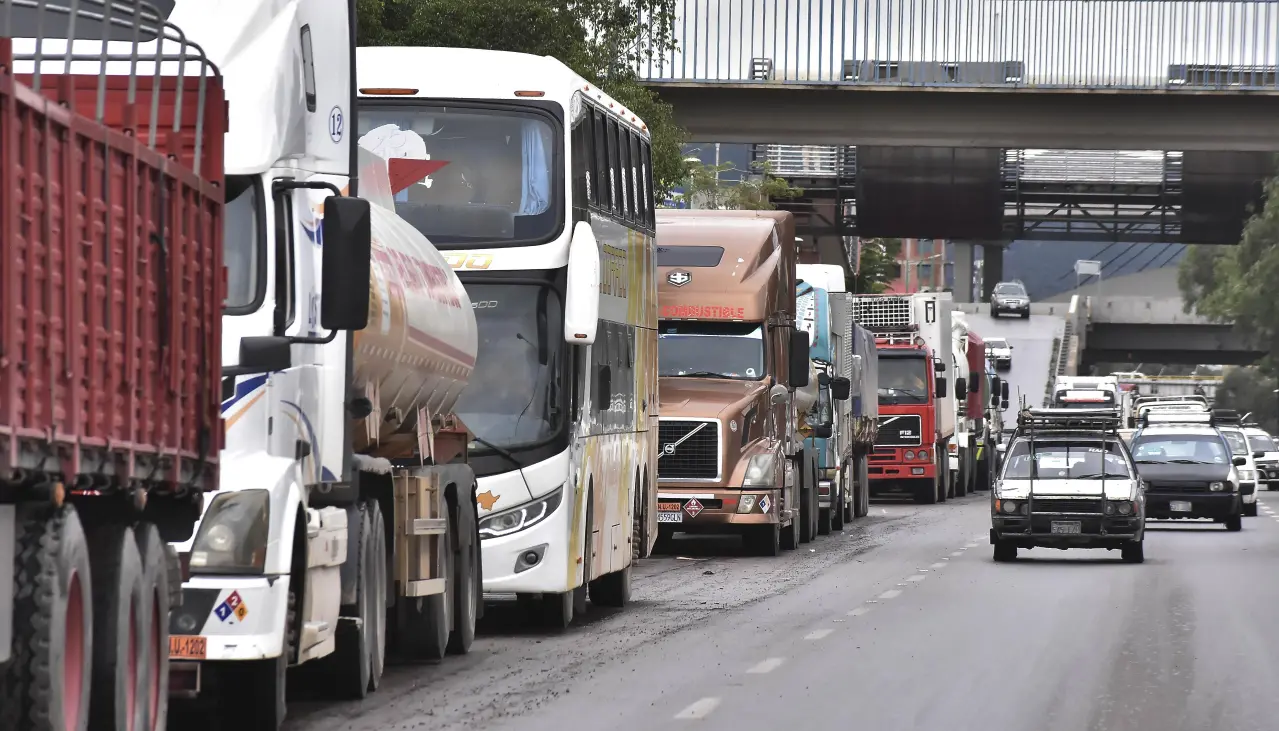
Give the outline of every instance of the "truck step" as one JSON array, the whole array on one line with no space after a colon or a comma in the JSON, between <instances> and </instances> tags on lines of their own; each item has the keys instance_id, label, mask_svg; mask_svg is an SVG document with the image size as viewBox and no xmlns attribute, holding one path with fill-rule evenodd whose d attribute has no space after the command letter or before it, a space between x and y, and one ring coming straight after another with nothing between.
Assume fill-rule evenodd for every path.
<instances>
[{"instance_id":1,"label":"truck step","mask_svg":"<svg viewBox=\"0 0 1279 731\"><path fill-rule=\"evenodd\" d=\"M415 536L440 535L444 535L447 530L447 518L418 518L413 520L412 529L411 534Z\"/></svg>"},{"instance_id":2,"label":"truck step","mask_svg":"<svg viewBox=\"0 0 1279 731\"><path fill-rule=\"evenodd\" d=\"M417 597L430 596L446 592L446 579L442 578L436 579L417 580L407 582L404 594L408 597Z\"/></svg>"}]
</instances>

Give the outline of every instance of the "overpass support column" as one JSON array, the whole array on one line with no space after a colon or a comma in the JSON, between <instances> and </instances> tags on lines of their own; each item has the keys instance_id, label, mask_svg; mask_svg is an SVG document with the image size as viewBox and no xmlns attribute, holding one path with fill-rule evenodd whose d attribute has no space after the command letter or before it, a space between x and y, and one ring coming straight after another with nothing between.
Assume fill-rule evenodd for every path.
<instances>
[{"instance_id":1,"label":"overpass support column","mask_svg":"<svg viewBox=\"0 0 1279 731\"><path fill-rule=\"evenodd\" d=\"M973 303L973 292L975 244L969 241L953 241L953 269L954 277L953 298L956 303Z\"/></svg>"},{"instance_id":2,"label":"overpass support column","mask_svg":"<svg viewBox=\"0 0 1279 731\"><path fill-rule=\"evenodd\" d=\"M995 242L983 242L982 294L982 301L988 301L996 284L1004 278L1003 260L1005 245Z\"/></svg>"}]
</instances>

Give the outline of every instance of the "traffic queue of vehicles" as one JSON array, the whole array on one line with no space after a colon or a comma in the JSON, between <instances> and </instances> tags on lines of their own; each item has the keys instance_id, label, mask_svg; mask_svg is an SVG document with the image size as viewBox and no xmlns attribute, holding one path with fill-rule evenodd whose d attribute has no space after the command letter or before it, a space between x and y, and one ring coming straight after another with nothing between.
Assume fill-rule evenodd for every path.
<instances>
[{"instance_id":1,"label":"traffic queue of vehicles","mask_svg":"<svg viewBox=\"0 0 1279 731\"><path fill-rule=\"evenodd\" d=\"M0 49L4 125L27 150L57 138L89 152L107 182L53 165L35 175L5 147L1 210L37 212L29 237L7 216L0 270L6 312L0 337L23 351L0 369L0 727L165 729L171 702L194 708L228 727L278 729L290 678L320 684L336 697L361 697L377 689L390 651L424 661L468 651L486 598L513 596L530 619L564 628L588 605L625 606L634 563L676 532L736 531L759 553L775 555L868 513L871 488L900 483L926 503L980 488L995 456L980 451L998 430L1008 394L974 332L955 339L949 295L851 296L837 267L798 266L790 213L655 211L649 133L644 121L554 59L472 49L355 47L353 1L181 0L158 8L16 0ZM62 207L31 203L66 195Z\"/></svg>"}]
</instances>

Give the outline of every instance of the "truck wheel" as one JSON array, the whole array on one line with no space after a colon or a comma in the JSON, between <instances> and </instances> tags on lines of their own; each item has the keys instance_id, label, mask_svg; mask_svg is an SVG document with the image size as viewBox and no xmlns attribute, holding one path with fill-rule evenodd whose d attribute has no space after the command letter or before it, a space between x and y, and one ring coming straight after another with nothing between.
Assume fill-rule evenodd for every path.
<instances>
[{"instance_id":1,"label":"truck wheel","mask_svg":"<svg viewBox=\"0 0 1279 731\"><path fill-rule=\"evenodd\" d=\"M101 721L106 728L135 729L140 727L142 703L138 702L142 686L144 608L149 604L143 590L142 563L133 531L127 526L108 524L94 530L89 538L93 580L94 628L93 667L94 680L91 703L95 720Z\"/></svg>"},{"instance_id":2,"label":"truck wheel","mask_svg":"<svg viewBox=\"0 0 1279 731\"><path fill-rule=\"evenodd\" d=\"M478 607L482 590L482 578L478 570L479 562L478 556L479 548L478 536L476 532L475 502L473 498L461 501L458 508L459 518L457 522L460 537L465 536L465 542L454 556L451 597L453 601L453 629L449 639L448 652L452 654L467 654L474 640L478 615Z\"/></svg>"},{"instance_id":3,"label":"truck wheel","mask_svg":"<svg viewBox=\"0 0 1279 731\"><path fill-rule=\"evenodd\" d=\"M758 526L751 526L747 528L747 532L743 534L743 542L750 553L758 556L777 557L783 547L785 529L781 529L778 524Z\"/></svg>"},{"instance_id":4,"label":"truck wheel","mask_svg":"<svg viewBox=\"0 0 1279 731\"><path fill-rule=\"evenodd\" d=\"M833 532L841 532L844 528L846 513L846 482L844 478L846 474L846 467L836 476L835 485L831 499L831 506L828 512L829 518L829 529Z\"/></svg>"},{"instance_id":5,"label":"truck wheel","mask_svg":"<svg viewBox=\"0 0 1279 731\"><path fill-rule=\"evenodd\" d=\"M373 625L369 635L372 643L369 656L370 670L369 691L377 691L384 672L387 641L387 601L388 591L387 570L390 554L387 547L385 522L377 500L369 500L368 507L371 529L370 549L374 580L370 586L373 600L370 621Z\"/></svg>"},{"instance_id":6,"label":"truck wheel","mask_svg":"<svg viewBox=\"0 0 1279 731\"><path fill-rule=\"evenodd\" d=\"M1243 503L1243 517L1256 517L1258 514L1257 502L1251 503Z\"/></svg>"},{"instance_id":7,"label":"truck wheel","mask_svg":"<svg viewBox=\"0 0 1279 731\"><path fill-rule=\"evenodd\" d=\"M993 560L997 562L1010 562L1016 560L1017 556L1017 545L1003 541L996 541L993 548Z\"/></svg>"},{"instance_id":8,"label":"truck wheel","mask_svg":"<svg viewBox=\"0 0 1279 731\"><path fill-rule=\"evenodd\" d=\"M799 538L799 527L801 520L801 515L795 514L792 518L791 524L787 526L778 528L779 544L780 550L794 550L798 549L800 543ZM775 555L773 554L763 553L760 555Z\"/></svg>"},{"instance_id":9,"label":"truck wheel","mask_svg":"<svg viewBox=\"0 0 1279 731\"><path fill-rule=\"evenodd\" d=\"M1143 542L1139 541L1134 543L1126 545L1121 548L1121 556L1123 561L1127 563L1144 563L1144 546Z\"/></svg>"},{"instance_id":10,"label":"truck wheel","mask_svg":"<svg viewBox=\"0 0 1279 731\"><path fill-rule=\"evenodd\" d=\"M88 542L73 507L65 506L52 511L43 508L29 513L21 509L17 521L14 586L13 655L6 667L0 666L0 729L28 728L86 731L90 701L93 624L92 586Z\"/></svg>"},{"instance_id":11,"label":"truck wheel","mask_svg":"<svg viewBox=\"0 0 1279 731\"><path fill-rule=\"evenodd\" d=\"M339 621L336 634L336 650L323 664L326 675L334 680L337 692L344 698L361 699L367 696L371 679L370 647L372 643L370 636L373 626L375 568L373 562L380 559L372 549L372 528L367 501L358 505L359 535L355 564L357 572L355 604L341 606L340 616L347 619Z\"/></svg>"},{"instance_id":12,"label":"truck wheel","mask_svg":"<svg viewBox=\"0 0 1279 731\"><path fill-rule=\"evenodd\" d=\"M834 513L836 509L836 504L834 501L837 495L830 495L831 507L826 509L818 508L818 522L816 534L821 536L830 535L833 529L834 519Z\"/></svg>"},{"instance_id":13,"label":"truck wheel","mask_svg":"<svg viewBox=\"0 0 1279 731\"><path fill-rule=\"evenodd\" d=\"M1226 518L1224 522L1226 530L1230 532L1237 532L1242 530L1242 515L1233 515Z\"/></svg>"},{"instance_id":14,"label":"truck wheel","mask_svg":"<svg viewBox=\"0 0 1279 731\"><path fill-rule=\"evenodd\" d=\"M592 604L604 607L623 607L629 602L631 591L631 566L629 565L621 570L608 573L590 582L589 589L589 596Z\"/></svg>"},{"instance_id":15,"label":"truck wheel","mask_svg":"<svg viewBox=\"0 0 1279 731\"><path fill-rule=\"evenodd\" d=\"M446 653L451 625L451 586L445 592L424 597L399 597L396 602L397 621L396 645L410 660L433 662L442 660ZM444 551L446 565L443 572L447 583L451 583L454 555L452 551ZM453 530L451 515L449 530Z\"/></svg>"},{"instance_id":16,"label":"truck wheel","mask_svg":"<svg viewBox=\"0 0 1279 731\"><path fill-rule=\"evenodd\" d=\"M914 491L914 501L918 504L934 504L938 502L938 492L939 494L938 480L935 478L931 480L927 479L915 480Z\"/></svg>"},{"instance_id":17,"label":"truck wheel","mask_svg":"<svg viewBox=\"0 0 1279 731\"><path fill-rule=\"evenodd\" d=\"M144 659L140 698L145 716L141 731L164 731L167 727L168 709L169 657L168 625L170 606L168 552L157 526L143 521L134 530L141 559L144 602L142 606Z\"/></svg>"},{"instance_id":18,"label":"truck wheel","mask_svg":"<svg viewBox=\"0 0 1279 731\"><path fill-rule=\"evenodd\" d=\"M856 493L853 510L855 518L865 517L869 515L870 505L870 488L868 468L868 461L864 456L856 461Z\"/></svg>"}]
</instances>

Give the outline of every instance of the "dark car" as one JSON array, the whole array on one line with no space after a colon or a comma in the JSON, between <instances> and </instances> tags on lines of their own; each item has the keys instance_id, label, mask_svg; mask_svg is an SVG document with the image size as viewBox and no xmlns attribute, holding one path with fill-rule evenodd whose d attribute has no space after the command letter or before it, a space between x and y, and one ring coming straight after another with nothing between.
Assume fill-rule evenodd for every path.
<instances>
[{"instance_id":1,"label":"dark car","mask_svg":"<svg viewBox=\"0 0 1279 731\"><path fill-rule=\"evenodd\" d=\"M1232 456L1230 445L1216 428L1208 424L1161 424L1142 428L1133 435L1132 454L1138 470L1146 486L1147 519L1210 519L1223 524L1228 531L1241 531L1244 508L1236 466L1245 459Z\"/></svg>"},{"instance_id":2,"label":"dark car","mask_svg":"<svg viewBox=\"0 0 1279 731\"><path fill-rule=\"evenodd\" d=\"M1024 319L1030 318L1030 298L1024 286L1019 282L999 282L995 287L991 296L990 307L990 313L992 317L997 317L1002 314L1018 314Z\"/></svg>"}]
</instances>

